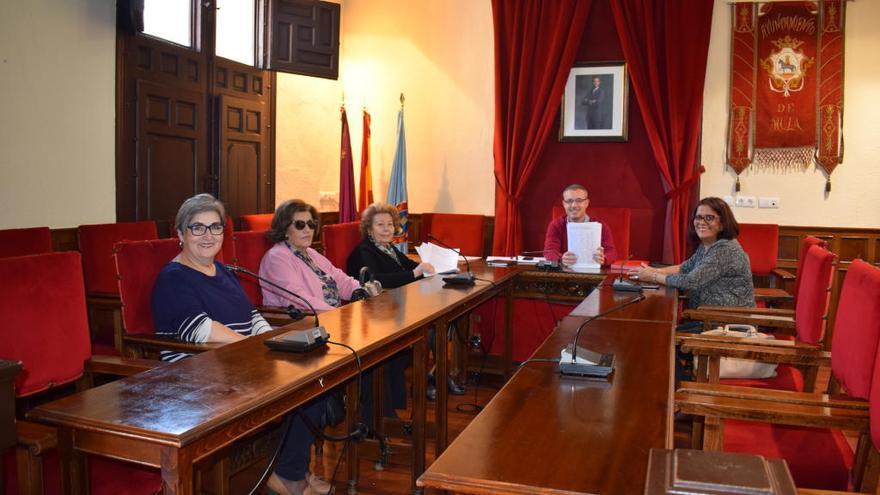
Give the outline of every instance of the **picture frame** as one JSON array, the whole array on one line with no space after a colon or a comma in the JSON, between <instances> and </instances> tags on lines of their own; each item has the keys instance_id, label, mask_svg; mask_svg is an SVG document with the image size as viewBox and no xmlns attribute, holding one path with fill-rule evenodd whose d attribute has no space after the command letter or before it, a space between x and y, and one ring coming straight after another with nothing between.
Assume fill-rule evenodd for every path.
<instances>
[{"instance_id":1,"label":"picture frame","mask_svg":"<svg viewBox=\"0 0 880 495\"><path fill-rule=\"evenodd\" d=\"M561 106L559 137L559 142L624 142L628 140L628 102L629 82L627 77L625 61L608 61L606 62L578 62L571 68L566 84Z\"/></svg>"}]
</instances>

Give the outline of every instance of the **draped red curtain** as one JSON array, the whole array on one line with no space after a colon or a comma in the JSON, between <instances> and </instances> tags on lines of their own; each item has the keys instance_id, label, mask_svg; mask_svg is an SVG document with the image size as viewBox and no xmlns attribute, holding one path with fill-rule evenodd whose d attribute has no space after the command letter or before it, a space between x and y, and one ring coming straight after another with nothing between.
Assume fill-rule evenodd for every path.
<instances>
[{"instance_id":1,"label":"draped red curtain","mask_svg":"<svg viewBox=\"0 0 880 495\"><path fill-rule=\"evenodd\" d=\"M495 107L494 166L496 181L496 197L493 253L499 255L513 255L522 252L522 224L519 206L524 189L535 168L547 138L559 126L556 118L565 84L579 46L592 0L522 0L518 1L492 0L495 42Z\"/></svg>"},{"instance_id":2,"label":"draped red curtain","mask_svg":"<svg viewBox=\"0 0 880 495\"><path fill-rule=\"evenodd\" d=\"M702 102L713 6L714 1L672 0L611 0L611 6L633 89L641 112L666 193L667 203L663 261L667 263L679 263L685 258L689 195L704 169L698 162L697 152L700 134Z\"/></svg>"}]
</instances>

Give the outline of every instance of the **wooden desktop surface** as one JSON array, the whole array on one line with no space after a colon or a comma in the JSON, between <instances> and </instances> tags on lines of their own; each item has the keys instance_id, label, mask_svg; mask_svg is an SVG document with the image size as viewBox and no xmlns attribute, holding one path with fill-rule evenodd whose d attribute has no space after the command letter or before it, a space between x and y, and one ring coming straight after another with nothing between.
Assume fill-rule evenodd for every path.
<instances>
[{"instance_id":1,"label":"wooden desktop surface","mask_svg":"<svg viewBox=\"0 0 880 495\"><path fill-rule=\"evenodd\" d=\"M615 354L615 371L609 381L561 376L554 363L534 362L523 366L482 411L418 480L419 486L448 490L456 493L627 494L642 493L650 448L671 448L672 437L673 331L674 303L660 299L676 300L675 293L664 289L654 297L621 311L632 311L626 319L601 318L590 323L581 334L580 346ZM571 342L575 329L586 317L568 316L532 357L558 359L561 348ZM597 289L588 298L597 308L606 309L620 300L631 298L632 294L606 294L606 289Z\"/></svg>"},{"instance_id":2,"label":"wooden desktop surface","mask_svg":"<svg viewBox=\"0 0 880 495\"><path fill-rule=\"evenodd\" d=\"M91 452L162 468L167 493L192 493L192 464L286 414L311 399L356 375L357 369L351 352L337 345L305 355L272 352L261 341L279 331L224 346L177 363L114 382L40 406L31 411L30 418L59 426L59 446L62 456L71 460L65 464L74 494L87 491L82 452ZM474 272L480 278L495 282L478 281L474 288L442 289L443 281L435 276L320 315L320 322L331 335L331 340L345 343L357 350L365 368L375 364L412 345L416 345L415 366L424 368L424 344L427 325L440 323L506 288L522 267L494 269L475 263ZM426 370L414 373L416 417L414 453L421 451L421 462L414 460L417 475L424 464L424 378ZM310 318L284 328L310 327ZM437 403L446 397L443 389Z\"/></svg>"}]
</instances>

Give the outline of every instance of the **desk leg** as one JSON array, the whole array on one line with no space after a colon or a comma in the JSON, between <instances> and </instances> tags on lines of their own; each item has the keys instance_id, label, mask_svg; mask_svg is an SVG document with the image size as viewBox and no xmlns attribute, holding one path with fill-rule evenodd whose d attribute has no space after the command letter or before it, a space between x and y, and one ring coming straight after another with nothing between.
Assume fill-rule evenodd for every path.
<instances>
[{"instance_id":1,"label":"desk leg","mask_svg":"<svg viewBox=\"0 0 880 495\"><path fill-rule=\"evenodd\" d=\"M435 360L436 370L435 379L437 394L435 404L436 450L436 457L440 456L447 447L448 439L447 431L448 401L448 386L447 381L449 372L448 365L448 345L447 334L449 321L444 317L436 321L435 346Z\"/></svg>"},{"instance_id":2,"label":"desk leg","mask_svg":"<svg viewBox=\"0 0 880 495\"><path fill-rule=\"evenodd\" d=\"M412 482L411 486L413 493L421 493L421 489L416 486L416 481L425 470L426 444L426 411L427 363L427 333L431 329L427 327L422 330L422 337L413 345L413 402L412 425L413 429L412 444Z\"/></svg>"},{"instance_id":3,"label":"desk leg","mask_svg":"<svg viewBox=\"0 0 880 495\"><path fill-rule=\"evenodd\" d=\"M360 396L360 381L356 378L349 381L346 386L346 392L349 404L347 404L346 413L346 421L347 431L353 431L353 427L360 419L358 416L359 411L355 411L353 406ZM349 441L347 453L348 473L348 494L357 493L357 485L359 474L359 463L358 446L359 442Z\"/></svg>"},{"instance_id":4,"label":"desk leg","mask_svg":"<svg viewBox=\"0 0 880 495\"><path fill-rule=\"evenodd\" d=\"M512 350L513 346L512 323L513 301L513 288L511 284L504 290L505 306L504 337L503 362L503 368L505 381L509 380L512 374Z\"/></svg>"},{"instance_id":5,"label":"desk leg","mask_svg":"<svg viewBox=\"0 0 880 495\"><path fill-rule=\"evenodd\" d=\"M58 427L58 449L60 459L63 489L64 493L74 495L89 495L89 480L87 458L86 454L75 449L73 440L74 434L72 428L62 427Z\"/></svg>"},{"instance_id":6,"label":"desk leg","mask_svg":"<svg viewBox=\"0 0 880 495\"><path fill-rule=\"evenodd\" d=\"M171 447L163 447L161 451L161 473L165 495L193 495L193 466L191 454L188 450Z\"/></svg>"}]
</instances>

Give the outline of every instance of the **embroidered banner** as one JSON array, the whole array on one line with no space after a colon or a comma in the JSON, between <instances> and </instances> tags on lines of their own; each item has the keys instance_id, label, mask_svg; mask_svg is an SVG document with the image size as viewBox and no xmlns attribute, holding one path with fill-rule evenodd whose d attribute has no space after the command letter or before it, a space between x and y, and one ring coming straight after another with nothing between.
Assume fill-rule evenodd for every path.
<instances>
[{"instance_id":1,"label":"embroidered banner","mask_svg":"<svg viewBox=\"0 0 880 495\"><path fill-rule=\"evenodd\" d=\"M804 168L815 160L829 175L842 159L843 3L839 0L826 0L821 2L800 1L765 3L741 3L733 5L730 111L727 163L739 174L752 164L782 168Z\"/></svg>"}]
</instances>

